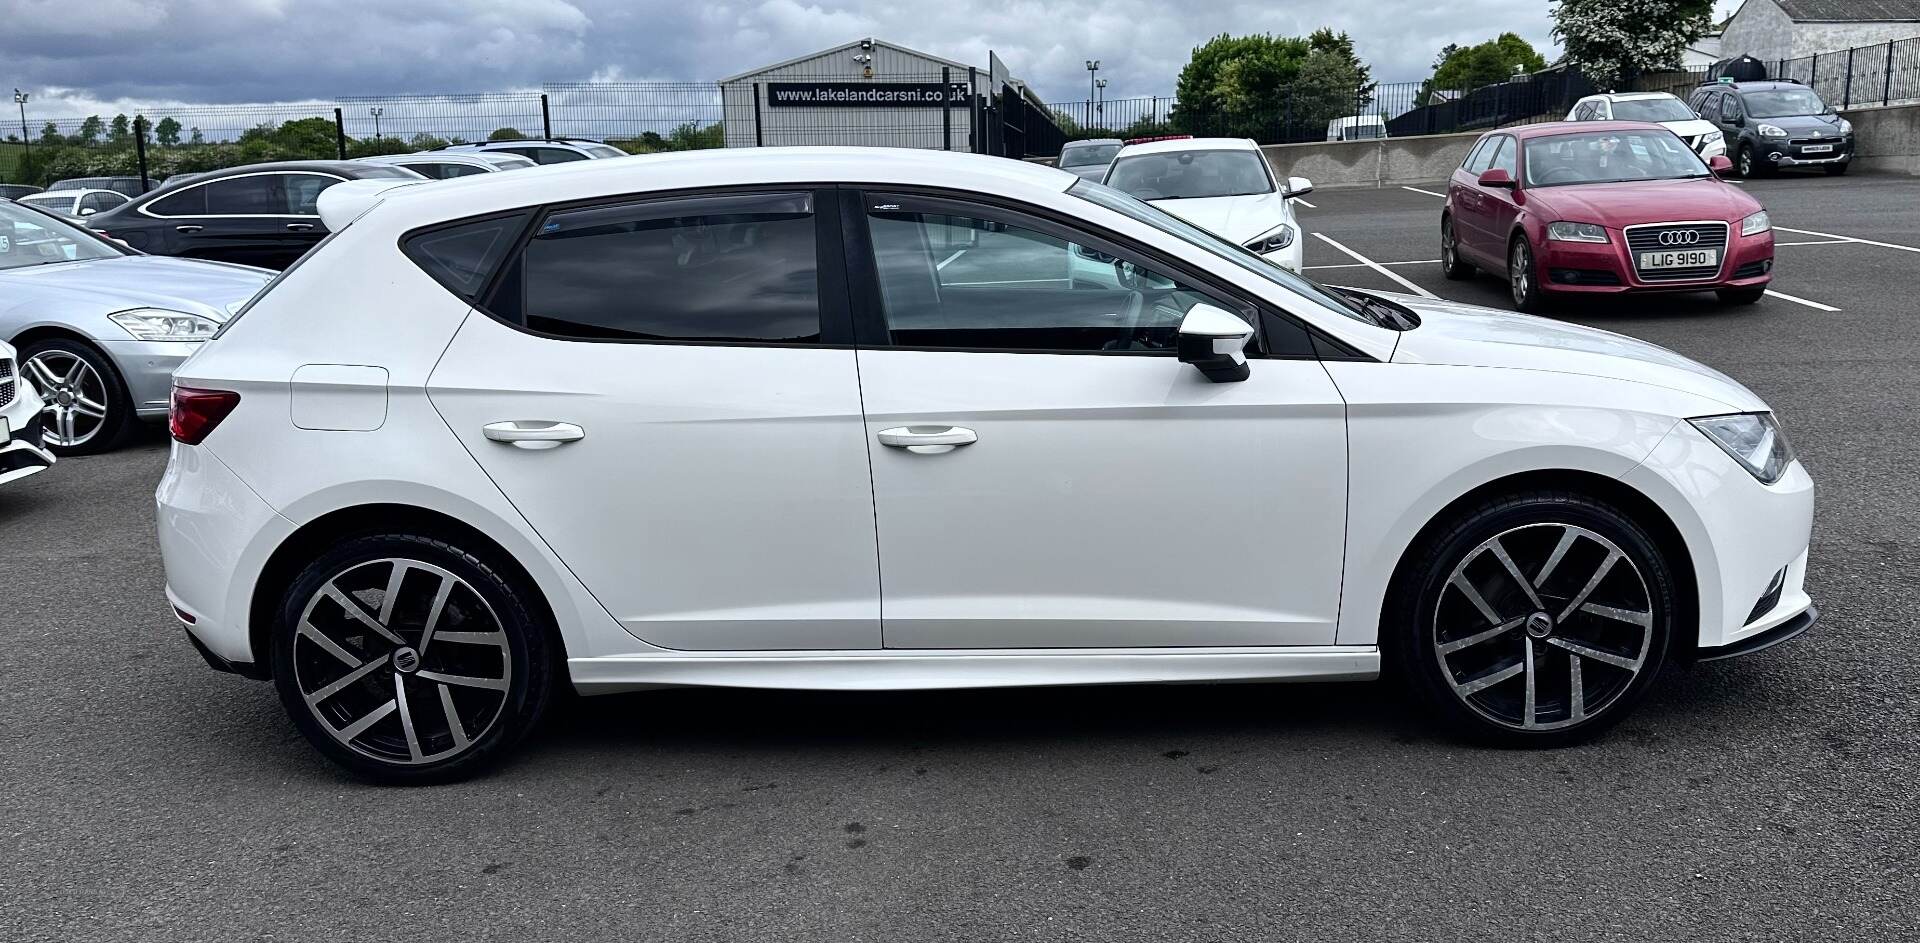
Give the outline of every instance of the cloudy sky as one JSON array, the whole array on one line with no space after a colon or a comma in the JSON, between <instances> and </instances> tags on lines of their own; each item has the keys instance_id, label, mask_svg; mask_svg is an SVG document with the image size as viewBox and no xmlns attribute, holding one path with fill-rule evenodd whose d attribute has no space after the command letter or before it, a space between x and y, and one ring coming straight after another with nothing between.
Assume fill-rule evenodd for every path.
<instances>
[{"instance_id":1,"label":"cloudy sky","mask_svg":"<svg viewBox=\"0 0 1920 943\"><path fill-rule=\"evenodd\" d=\"M1111 97L1167 93L1193 46L1220 32L1300 35L1322 25L1349 32L1379 81L1424 79L1437 49L1450 42L1471 44L1507 29L1549 49L1548 0L1351 0L1302 4L1224 0L948 0L344 0L0 0L0 82L33 92L36 114L53 117L156 103L295 101L353 95L463 92L536 87L542 82L605 79L705 81L867 35L983 66L991 49L1051 101L1086 97L1084 58L1101 58ZM1718 0L1725 13L1738 1Z\"/></svg>"}]
</instances>

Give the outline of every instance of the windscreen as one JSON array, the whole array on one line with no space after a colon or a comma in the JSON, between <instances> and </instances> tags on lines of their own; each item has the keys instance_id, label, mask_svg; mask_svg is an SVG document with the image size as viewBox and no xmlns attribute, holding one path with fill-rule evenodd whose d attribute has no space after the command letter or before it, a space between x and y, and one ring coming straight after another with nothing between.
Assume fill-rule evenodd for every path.
<instances>
[{"instance_id":1,"label":"windscreen","mask_svg":"<svg viewBox=\"0 0 1920 943\"><path fill-rule=\"evenodd\" d=\"M1060 167L1094 166L1111 162L1122 146L1118 144L1091 145L1071 146L1063 150L1060 160Z\"/></svg>"},{"instance_id":2,"label":"windscreen","mask_svg":"<svg viewBox=\"0 0 1920 943\"><path fill-rule=\"evenodd\" d=\"M1525 140L1525 178L1528 187L1543 187L1645 180L1680 179L1711 176L1710 170L1690 148L1671 132L1663 129L1580 132Z\"/></svg>"},{"instance_id":3,"label":"windscreen","mask_svg":"<svg viewBox=\"0 0 1920 943\"><path fill-rule=\"evenodd\" d=\"M1618 120L1661 122L1695 120L1696 116L1685 104L1676 98L1662 98L1622 100L1612 102L1613 117Z\"/></svg>"},{"instance_id":4,"label":"windscreen","mask_svg":"<svg viewBox=\"0 0 1920 943\"><path fill-rule=\"evenodd\" d=\"M0 203L0 271L38 265L109 258L132 254L84 229L39 211L16 205Z\"/></svg>"},{"instance_id":5,"label":"windscreen","mask_svg":"<svg viewBox=\"0 0 1920 943\"><path fill-rule=\"evenodd\" d=\"M1829 109L1813 90L1802 88L1782 88L1778 89L1749 91L1741 94L1750 116L1757 118L1807 116L1823 114Z\"/></svg>"},{"instance_id":6,"label":"windscreen","mask_svg":"<svg viewBox=\"0 0 1920 943\"><path fill-rule=\"evenodd\" d=\"M1119 158L1109 170L1105 184L1143 200L1207 198L1271 193L1274 187L1263 157L1253 150L1191 150L1147 154Z\"/></svg>"}]
</instances>

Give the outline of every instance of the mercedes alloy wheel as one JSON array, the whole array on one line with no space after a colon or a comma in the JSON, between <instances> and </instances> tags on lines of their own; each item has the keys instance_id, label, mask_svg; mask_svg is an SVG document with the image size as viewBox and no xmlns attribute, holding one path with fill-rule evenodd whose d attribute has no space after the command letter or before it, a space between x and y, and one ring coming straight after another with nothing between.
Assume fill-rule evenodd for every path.
<instances>
[{"instance_id":1,"label":"mercedes alloy wheel","mask_svg":"<svg viewBox=\"0 0 1920 943\"><path fill-rule=\"evenodd\" d=\"M32 382L45 402L41 416L44 443L58 455L93 454L116 446L127 424L128 405L118 377L110 363L99 354L81 343L62 339L53 339L30 344L22 353L21 372Z\"/></svg>"}]
</instances>

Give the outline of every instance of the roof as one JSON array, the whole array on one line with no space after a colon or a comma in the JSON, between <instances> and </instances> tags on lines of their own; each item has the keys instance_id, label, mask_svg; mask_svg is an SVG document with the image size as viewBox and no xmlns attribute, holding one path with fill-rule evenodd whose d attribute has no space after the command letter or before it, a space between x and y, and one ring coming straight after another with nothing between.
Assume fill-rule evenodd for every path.
<instances>
[{"instance_id":1,"label":"roof","mask_svg":"<svg viewBox=\"0 0 1920 943\"><path fill-rule=\"evenodd\" d=\"M1100 145L1123 144L1122 139L1114 138L1098 138L1094 139L1080 139L1066 142L1062 148L1084 145Z\"/></svg>"},{"instance_id":2,"label":"roof","mask_svg":"<svg viewBox=\"0 0 1920 943\"><path fill-rule=\"evenodd\" d=\"M1653 122L1637 121L1612 120L1608 121L1562 121L1502 128L1493 133L1509 134L1521 140L1563 134L1584 132L1666 130L1663 126Z\"/></svg>"},{"instance_id":3,"label":"roof","mask_svg":"<svg viewBox=\"0 0 1920 943\"><path fill-rule=\"evenodd\" d=\"M1059 193L1080 179L1071 173L1034 163L989 156L910 148L801 146L726 149L652 154L545 165L504 174L472 175L389 191L369 219L384 218L409 226L559 201L626 195L637 191L660 191L728 185L845 183L900 186L939 183L981 192L1012 192L1037 188Z\"/></svg>"},{"instance_id":4,"label":"roof","mask_svg":"<svg viewBox=\"0 0 1920 943\"><path fill-rule=\"evenodd\" d=\"M1797 22L1865 23L1878 22L1920 22L1920 0L1774 0L1777 6L1791 19Z\"/></svg>"},{"instance_id":5,"label":"roof","mask_svg":"<svg viewBox=\"0 0 1920 943\"><path fill-rule=\"evenodd\" d=\"M492 168L498 166L495 162L486 158L475 152L461 153L435 150L399 154L377 155L355 158L351 162L394 164L435 162L454 163Z\"/></svg>"},{"instance_id":6,"label":"roof","mask_svg":"<svg viewBox=\"0 0 1920 943\"><path fill-rule=\"evenodd\" d=\"M870 43L874 46L887 48L901 53L926 59L939 64L963 70L977 67L943 57L934 55L883 40L866 37L762 66L720 79L717 84L726 84L778 69L860 46L864 43ZM987 70L980 67L979 72L983 75Z\"/></svg>"},{"instance_id":7,"label":"roof","mask_svg":"<svg viewBox=\"0 0 1920 943\"><path fill-rule=\"evenodd\" d=\"M1249 138L1184 138L1156 141L1126 146L1123 150L1125 156L1138 156L1143 154L1164 153L1204 150L1235 150L1258 151L1259 147Z\"/></svg>"},{"instance_id":8,"label":"roof","mask_svg":"<svg viewBox=\"0 0 1920 943\"><path fill-rule=\"evenodd\" d=\"M1611 101L1627 101L1657 99L1670 99L1679 100L1678 96L1665 92L1628 92L1624 93L1598 93L1587 97L1587 99L1605 99Z\"/></svg>"}]
</instances>

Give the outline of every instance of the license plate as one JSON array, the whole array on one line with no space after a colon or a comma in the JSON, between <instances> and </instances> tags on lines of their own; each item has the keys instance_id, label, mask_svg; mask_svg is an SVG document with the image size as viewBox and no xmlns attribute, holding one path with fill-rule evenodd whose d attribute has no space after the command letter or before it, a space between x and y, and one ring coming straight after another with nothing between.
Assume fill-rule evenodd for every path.
<instances>
[{"instance_id":1,"label":"license plate","mask_svg":"<svg viewBox=\"0 0 1920 943\"><path fill-rule=\"evenodd\" d=\"M1810 145L1802 147L1803 154L1830 153L1833 149L1833 145Z\"/></svg>"},{"instance_id":2,"label":"license plate","mask_svg":"<svg viewBox=\"0 0 1920 943\"><path fill-rule=\"evenodd\" d=\"M1689 268L1717 266L1719 261L1719 250L1681 250L1679 251L1644 252L1639 255L1639 265L1640 269Z\"/></svg>"}]
</instances>

